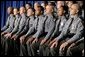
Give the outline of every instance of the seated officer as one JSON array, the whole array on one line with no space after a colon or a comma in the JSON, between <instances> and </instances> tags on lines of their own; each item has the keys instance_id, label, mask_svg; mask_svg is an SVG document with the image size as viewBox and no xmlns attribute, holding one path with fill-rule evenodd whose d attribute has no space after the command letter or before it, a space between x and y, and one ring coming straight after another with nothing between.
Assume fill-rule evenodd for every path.
<instances>
[{"instance_id":1,"label":"seated officer","mask_svg":"<svg viewBox=\"0 0 85 57\"><path fill-rule=\"evenodd\" d=\"M67 46L78 40L79 39L82 37L83 29L84 27L83 27L82 20L78 17L78 10L79 10L79 8L77 4L74 4L71 6L70 14L72 15L69 17L68 21L66 22L64 27L60 35L56 38L53 40L55 42L51 46L50 48L53 49L54 47L58 47L58 45L60 45L60 43L61 41L64 40L64 42L61 43L62 45L60 46L60 49L59 49L59 55L65 55L64 53L65 53L65 50ZM56 52L55 50L54 52ZM70 39L68 40L68 39ZM66 42L65 41L66 41ZM62 43L63 43L63 44Z\"/></svg>"},{"instance_id":2,"label":"seated officer","mask_svg":"<svg viewBox=\"0 0 85 57\"><path fill-rule=\"evenodd\" d=\"M41 40L39 48L39 52L40 50L39 55L42 56L43 54L42 55L43 49L40 48L45 46L43 45L48 41L52 34L54 30L55 22L55 17L53 15L53 6L51 5L47 5L46 8L46 18L44 26L44 30L43 28L44 32L43 34L46 33L46 34L45 38Z\"/></svg>"},{"instance_id":3,"label":"seated officer","mask_svg":"<svg viewBox=\"0 0 85 57\"><path fill-rule=\"evenodd\" d=\"M25 8L24 7L20 7L20 16L21 14L20 19L21 19L19 24L18 27L18 31L17 29L16 33L13 34L11 38L13 40L14 46L13 44L15 51L15 53L18 52L17 55L19 55L19 35L21 32L25 27L27 19L25 13Z\"/></svg>"},{"instance_id":4,"label":"seated officer","mask_svg":"<svg viewBox=\"0 0 85 57\"><path fill-rule=\"evenodd\" d=\"M73 43L79 39L81 39L83 35L83 31L84 27L82 21L78 16L79 9L79 5L77 4L73 4L71 7L70 13L72 17L73 16L74 17L73 21L71 25L70 33L72 33L75 34L71 37L73 38L71 38L64 43L60 46L60 52L65 51L66 46L67 46ZM76 30L76 28L77 28L77 29ZM76 33L74 33L74 32L75 32Z\"/></svg>"},{"instance_id":5,"label":"seated officer","mask_svg":"<svg viewBox=\"0 0 85 57\"><path fill-rule=\"evenodd\" d=\"M1 32L1 35L7 34L6 33L11 31L13 28L14 19L13 21L13 15L12 11L13 11L12 7L8 7L7 11L9 15L7 20L6 24L1 30L2 34Z\"/></svg>"},{"instance_id":6,"label":"seated officer","mask_svg":"<svg viewBox=\"0 0 85 57\"><path fill-rule=\"evenodd\" d=\"M24 46L27 39L25 39L25 35L29 29L30 28L31 28L33 25L35 20L34 17L34 10L35 9L31 8L27 10L27 15L28 19L27 17L28 21L27 24L29 24L25 26L28 27L30 27L28 28L22 29L24 30L20 33L23 35L21 35L20 40L20 56L27 55L25 51L26 47L25 49L25 46ZM22 34L24 31L26 33ZM24 49L24 50L23 51L23 49Z\"/></svg>"},{"instance_id":7,"label":"seated officer","mask_svg":"<svg viewBox=\"0 0 85 57\"><path fill-rule=\"evenodd\" d=\"M27 18L26 17L25 12L25 8L24 7L20 7L20 16L21 14L20 19L21 19L20 22L19 26L18 31L14 34L13 35L11 38L15 40L17 39L18 35L23 29L25 26Z\"/></svg>"},{"instance_id":8,"label":"seated officer","mask_svg":"<svg viewBox=\"0 0 85 57\"><path fill-rule=\"evenodd\" d=\"M58 14L58 18L56 18L55 25L56 23L54 31L49 40L47 42L49 43L45 43L51 45L52 44L51 40L52 40L58 36L61 32L65 24L66 20L66 18L64 14L64 9L65 8L62 7L58 8L57 12ZM44 52L47 54L45 55L44 53L44 56L49 56L53 54L50 54L50 51L48 51L49 47L50 46L46 47L46 50ZM44 49L45 49L45 48L44 47ZM43 50L43 49L42 48L42 50ZM51 53L52 53L52 52L51 51Z\"/></svg>"},{"instance_id":9,"label":"seated officer","mask_svg":"<svg viewBox=\"0 0 85 57\"><path fill-rule=\"evenodd\" d=\"M14 8L13 11L15 20L14 23L14 27L12 31L6 35L6 37L11 38L12 35L18 30L18 26L20 21L19 14L17 13L19 13L17 8Z\"/></svg>"},{"instance_id":10,"label":"seated officer","mask_svg":"<svg viewBox=\"0 0 85 57\"><path fill-rule=\"evenodd\" d=\"M35 12L36 18L35 16L35 20L32 27L30 27L28 31L23 37L23 39L27 39L27 47L28 55L30 56L31 55L30 53L31 51L29 53L29 47L28 49L29 45L29 42L33 41L31 40L35 38L32 36L38 29L39 28L37 27L41 28L41 23L42 25L43 19L43 14L42 16L41 6L37 6L39 7L35 7L37 8ZM35 34L36 37L39 36L37 35L41 33L39 32L38 32L38 34ZM22 52L25 53L25 50L23 47L24 51ZM27 54L23 54L25 55ZM39 24L38 25L38 23L39 23ZM42 29L40 29L40 30L41 30ZM25 43L24 42L24 44L25 44ZM39 27L39 26L40 26L40 27Z\"/></svg>"},{"instance_id":11,"label":"seated officer","mask_svg":"<svg viewBox=\"0 0 85 57\"><path fill-rule=\"evenodd\" d=\"M18 13L19 13L17 8L14 8L13 12L15 17L14 18L15 21L14 22L13 26L14 26L13 30L9 33L6 34L5 37L8 38L8 41L6 41L7 44L6 49L12 54L10 55L15 55L15 53L12 53L16 50L15 49L11 49L8 47L14 48L13 45L13 40L11 38L14 33L18 30L19 22L20 24L20 19ZM9 51L10 50L12 51Z\"/></svg>"},{"instance_id":12,"label":"seated officer","mask_svg":"<svg viewBox=\"0 0 85 57\"><path fill-rule=\"evenodd\" d=\"M7 53L5 47L5 43L7 40L5 37L7 33L10 33L12 31L14 22L14 17L12 11L13 10L12 7L8 7L7 11L9 15L7 20L6 24L1 30L2 34L1 32L1 41L2 49L5 53L7 56Z\"/></svg>"}]
</instances>

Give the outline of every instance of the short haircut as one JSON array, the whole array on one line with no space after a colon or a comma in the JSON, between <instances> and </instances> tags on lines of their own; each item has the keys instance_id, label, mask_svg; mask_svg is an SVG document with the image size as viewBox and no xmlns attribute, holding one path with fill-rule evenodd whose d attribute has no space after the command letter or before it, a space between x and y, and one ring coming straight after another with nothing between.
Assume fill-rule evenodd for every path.
<instances>
[{"instance_id":1,"label":"short haircut","mask_svg":"<svg viewBox=\"0 0 85 57\"><path fill-rule=\"evenodd\" d=\"M34 12L35 12L34 8L29 8L28 11L30 9Z\"/></svg>"},{"instance_id":2,"label":"short haircut","mask_svg":"<svg viewBox=\"0 0 85 57\"><path fill-rule=\"evenodd\" d=\"M19 12L19 8L14 8L12 9L17 9Z\"/></svg>"},{"instance_id":3,"label":"short haircut","mask_svg":"<svg viewBox=\"0 0 85 57\"><path fill-rule=\"evenodd\" d=\"M25 6L27 4L32 7L32 4L30 3L26 3Z\"/></svg>"}]
</instances>

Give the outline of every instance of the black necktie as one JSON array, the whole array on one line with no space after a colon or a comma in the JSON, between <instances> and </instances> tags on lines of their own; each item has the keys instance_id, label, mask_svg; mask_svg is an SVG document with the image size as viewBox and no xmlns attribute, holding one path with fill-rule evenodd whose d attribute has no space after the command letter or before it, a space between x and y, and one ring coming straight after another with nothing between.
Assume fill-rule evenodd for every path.
<instances>
[{"instance_id":1,"label":"black necktie","mask_svg":"<svg viewBox=\"0 0 85 57\"><path fill-rule=\"evenodd\" d=\"M38 28L39 18L37 16L37 20L36 29Z\"/></svg>"}]
</instances>

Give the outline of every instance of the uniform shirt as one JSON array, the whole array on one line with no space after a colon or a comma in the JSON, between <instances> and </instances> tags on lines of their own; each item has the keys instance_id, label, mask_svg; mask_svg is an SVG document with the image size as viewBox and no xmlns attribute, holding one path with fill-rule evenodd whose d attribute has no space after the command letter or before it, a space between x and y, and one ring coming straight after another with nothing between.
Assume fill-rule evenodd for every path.
<instances>
[{"instance_id":1,"label":"uniform shirt","mask_svg":"<svg viewBox=\"0 0 85 57\"><path fill-rule=\"evenodd\" d=\"M29 28L32 27L35 19L34 20L34 16L30 16L29 19L30 19L29 22Z\"/></svg>"},{"instance_id":2,"label":"uniform shirt","mask_svg":"<svg viewBox=\"0 0 85 57\"><path fill-rule=\"evenodd\" d=\"M56 21L55 29L51 37L54 37L55 35L58 36L63 29L64 26L66 22L66 20L65 16L59 16Z\"/></svg>"},{"instance_id":3,"label":"uniform shirt","mask_svg":"<svg viewBox=\"0 0 85 57\"><path fill-rule=\"evenodd\" d=\"M54 19L53 15L49 14L50 15L46 15L46 18L44 26L44 31L48 33L47 34L45 37L46 39L50 38L50 37L52 34L54 30L55 22L55 17Z\"/></svg>"},{"instance_id":4,"label":"uniform shirt","mask_svg":"<svg viewBox=\"0 0 85 57\"><path fill-rule=\"evenodd\" d=\"M13 30L14 22L14 18L13 14L10 14L10 15L7 20L6 25L0 30L6 32L11 32Z\"/></svg>"},{"instance_id":5,"label":"uniform shirt","mask_svg":"<svg viewBox=\"0 0 85 57\"><path fill-rule=\"evenodd\" d=\"M34 27L38 30L37 31L33 36L33 37L38 38L39 38L39 36L43 33L44 23L45 20L44 15L39 15L41 16L37 16L39 17L35 20L39 19L37 25L36 23L36 27Z\"/></svg>"},{"instance_id":6,"label":"uniform shirt","mask_svg":"<svg viewBox=\"0 0 85 57\"><path fill-rule=\"evenodd\" d=\"M26 24L24 28L21 32L20 34L24 34L28 32L26 31L30 30L28 29L33 26L34 20L34 16L29 16L31 17L27 17Z\"/></svg>"},{"instance_id":7,"label":"uniform shirt","mask_svg":"<svg viewBox=\"0 0 85 57\"><path fill-rule=\"evenodd\" d=\"M21 14L20 19L21 19L20 22L18 32L15 34L17 35L22 31L26 24L27 19L25 14Z\"/></svg>"},{"instance_id":8,"label":"uniform shirt","mask_svg":"<svg viewBox=\"0 0 85 57\"><path fill-rule=\"evenodd\" d=\"M84 27L82 23L82 20L77 16L71 16L67 22L66 22L64 27L61 33L57 38L59 40L63 38L65 36L69 34L75 34L67 41L70 43L74 42L80 38L82 37L82 32L83 34Z\"/></svg>"},{"instance_id":9,"label":"uniform shirt","mask_svg":"<svg viewBox=\"0 0 85 57\"><path fill-rule=\"evenodd\" d=\"M32 37L38 37L40 33L40 31L42 31L41 27L42 29L41 23L42 25L44 18L43 20L43 15L39 15L41 16L37 16L36 15L35 20L32 27L30 27L28 33L27 31L26 37L30 35L32 33L39 30L39 32L36 32L34 36Z\"/></svg>"},{"instance_id":10,"label":"uniform shirt","mask_svg":"<svg viewBox=\"0 0 85 57\"><path fill-rule=\"evenodd\" d=\"M14 27L11 33L13 34L17 32L19 27L20 21L21 20L19 15L15 15L15 18Z\"/></svg>"}]
</instances>

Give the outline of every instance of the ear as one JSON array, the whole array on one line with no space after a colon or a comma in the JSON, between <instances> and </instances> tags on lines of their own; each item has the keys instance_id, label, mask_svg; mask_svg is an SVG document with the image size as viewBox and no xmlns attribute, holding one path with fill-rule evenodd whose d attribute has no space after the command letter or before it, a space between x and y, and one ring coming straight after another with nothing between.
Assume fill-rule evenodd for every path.
<instances>
[{"instance_id":1,"label":"ear","mask_svg":"<svg viewBox=\"0 0 85 57\"><path fill-rule=\"evenodd\" d=\"M20 11L17 12L20 13Z\"/></svg>"},{"instance_id":2,"label":"ear","mask_svg":"<svg viewBox=\"0 0 85 57\"><path fill-rule=\"evenodd\" d=\"M26 10L23 11L26 12Z\"/></svg>"},{"instance_id":3,"label":"ear","mask_svg":"<svg viewBox=\"0 0 85 57\"><path fill-rule=\"evenodd\" d=\"M63 13L67 12L65 11L65 9Z\"/></svg>"},{"instance_id":4,"label":"ear","mask_svg":"<svg viewBox=\"0 0 85 57\"><path fill-rule=\"evenodd\" d=\"M80 11L78 10L75 12L78 13Z\"/></svg>"},{"instance_id":5,"label":"ear","mask_svg":"<svg viewBox=\"0 0 85 57\"><path fill-rule=\"evenodd\" d=\"M53 8L52 11L53 13Z\"/></svg>"},{"instance_id":6,"label":"ear","mask_svg":"<svg viewBox=\"0 0 85 57\"><path fill-rule=\"evenodd\" d=\"M31 13L34 14L34 13L35 12Z\"/></svg>"}]
</instances>

